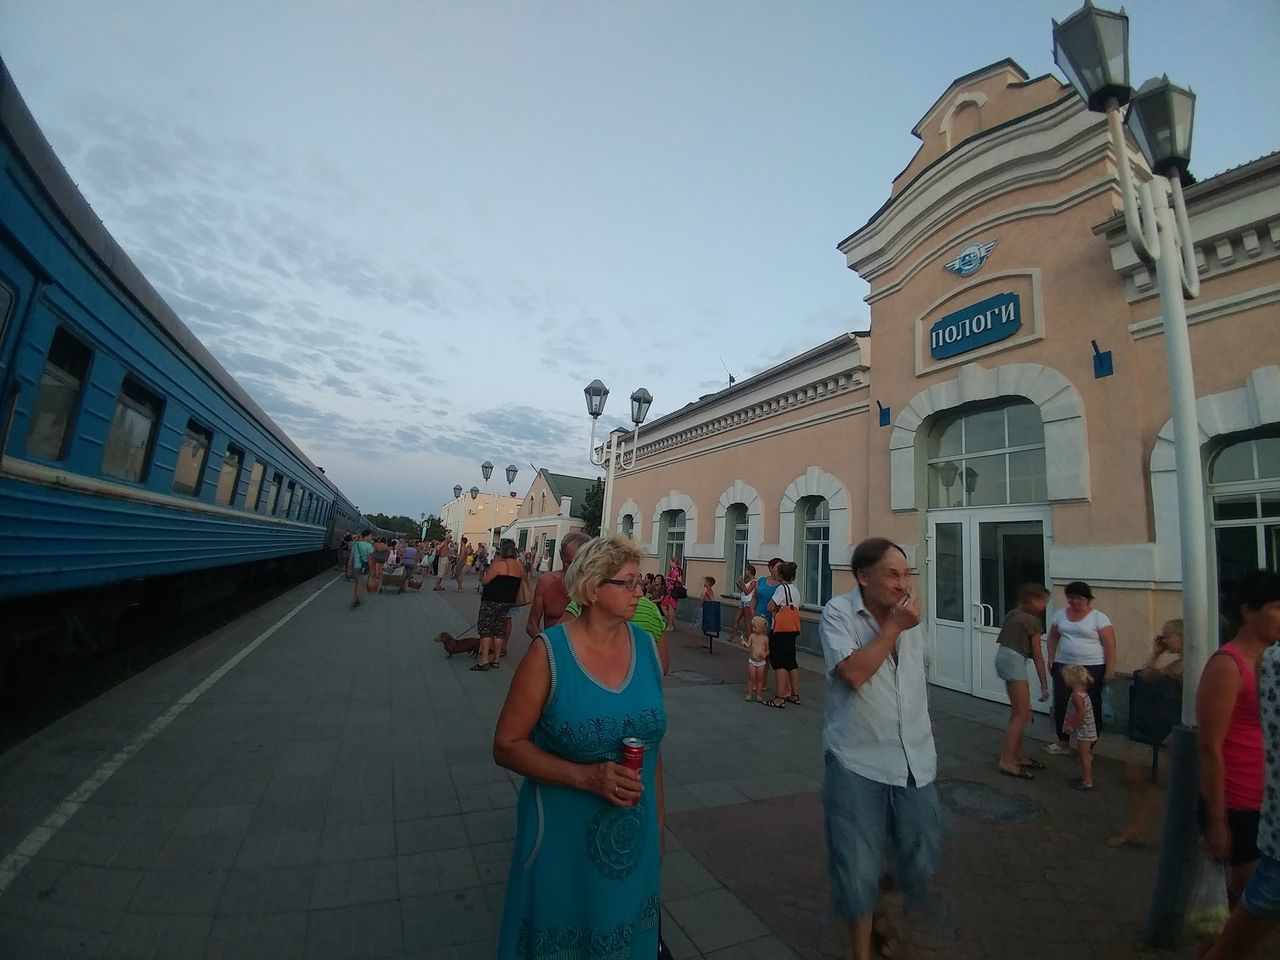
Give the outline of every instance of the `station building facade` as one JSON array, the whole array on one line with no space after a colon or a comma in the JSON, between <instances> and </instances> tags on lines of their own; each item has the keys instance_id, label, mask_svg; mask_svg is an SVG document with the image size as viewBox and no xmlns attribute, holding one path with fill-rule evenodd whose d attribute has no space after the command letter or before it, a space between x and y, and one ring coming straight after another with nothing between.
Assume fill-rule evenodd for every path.
<instances>
[{"instance_id":1,"label":"station building facade","mask_svg":"<svg viewBox=\"0 0 1280 960\"><path fill-rule=\"evenodd\" d=\"M474 500L467 491L460 496L447 501L441 508L440 517L441 521L454 537L466 537L469 543L476 545L498 541L495 532L510 523L519 515L524 502L513 492L505 495L493 493L480 492Z\"/></svg>"},{"instance_id":2,"label":"station building facade","mask_svg":"<svg viewBox=\"0 0 1280 960\"><path fill-rule=\"evenodd\" d=\"M649 570L681 557L691 586L710 575L726 595L745 564L778 556L797 561L807 623L802 643L816 646L816 619L829 597L852 588L851 547L867 535L885 535L902 544L915 569L932 645L931 681L978 696L1004 698L993 664L995 638L1021 583L1087 581L1118 630L1120 671L1139 666L1160 623L1181 613L1177 493L1163 340L1156 281L1125 243L1116 168L1104 117L1089 112L1071 88L1050 75L1032 79L1009 59L957 79L913 128L921 144L878 212L838 245L848 265L870 284L871 335L843 335L643 427L636 466L614 477L612 524L643 544ZM1274 153L1188 187L1186 197L1202 285L1200 298L1187 304L1203 452L1216 594L1248 569L1280 563L1280 156ZM1145 171L1141 154L1131 145L1132 163Z\"/></svg>"},{"instance_id":3,"label":"station building facade","mask_svg":"<svg viewBox=\"0 0 1280 960\"><path fill-rule=\"evenodd\" d=\"M502 530L502 537L513 540L520 551L533 550L536 556L546 558L549 562L543 569L552 570L560 568L558 545L567 534L583 528L587 492L594 485L601 482L600 478L572 476L539 469L516 517Z\"/></svg>"}]
</instances>

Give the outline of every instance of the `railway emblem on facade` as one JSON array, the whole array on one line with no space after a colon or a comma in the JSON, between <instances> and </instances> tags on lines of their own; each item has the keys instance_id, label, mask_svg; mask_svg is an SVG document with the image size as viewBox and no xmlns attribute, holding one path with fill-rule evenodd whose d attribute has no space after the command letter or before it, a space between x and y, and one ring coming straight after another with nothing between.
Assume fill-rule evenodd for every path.
<instances>
[{"instance_id":1,"label":"railway emblem on facade","mask_svg":"<svg viewBox=\"0 0 1280 960\"><path fill-rule=\"evenodd\" d=\"M945 264L945 269L963 277L971 276L979 270L998 241L992 241L987 243L972 243L964 247L956 258Z\"/></svg>"}]
</instances>

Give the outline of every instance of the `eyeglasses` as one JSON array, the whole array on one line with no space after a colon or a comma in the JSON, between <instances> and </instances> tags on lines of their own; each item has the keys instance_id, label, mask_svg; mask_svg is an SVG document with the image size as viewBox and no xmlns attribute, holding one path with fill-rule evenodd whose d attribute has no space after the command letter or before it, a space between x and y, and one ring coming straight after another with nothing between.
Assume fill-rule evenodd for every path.
<instances>
[{"instance_id":1,"label":"eyeglasses","mask_svg":"<svg viewBox=\"0 0 1280 960\"><path fill-rule=\"evenodd\" d=\"M621 579L611 578L605 578L600 582L621 586L630 591L634 591L639 587L643 587L643 579L639 576L633 576Z\"/></svg>"}]
</instances>

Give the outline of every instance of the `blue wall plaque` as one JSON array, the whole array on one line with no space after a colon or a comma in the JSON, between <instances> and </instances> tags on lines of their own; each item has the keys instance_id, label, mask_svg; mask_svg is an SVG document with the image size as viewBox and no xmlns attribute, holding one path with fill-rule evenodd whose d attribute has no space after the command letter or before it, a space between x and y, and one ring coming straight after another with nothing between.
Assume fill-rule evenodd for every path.
<instances>
[{"instance_id":1,"label":"blue wall plaque","mask_svg":"<svg viewBox=\"0 0 1280 960\"><path fill-rule=\"evenodd\" d=\"M930 355L935 359L949 358L1012 336L1021 326L1020 298L1014 293L1001 293L947 315L935 322L930 329Z\"/></svg>"}]
</instances>

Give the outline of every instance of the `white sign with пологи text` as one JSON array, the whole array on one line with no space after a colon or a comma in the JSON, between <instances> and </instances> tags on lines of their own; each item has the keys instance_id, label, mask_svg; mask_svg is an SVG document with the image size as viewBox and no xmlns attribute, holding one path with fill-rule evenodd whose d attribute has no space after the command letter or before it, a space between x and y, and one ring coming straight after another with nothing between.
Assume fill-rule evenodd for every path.
<instances>
[{"instance_id":1,"label":"white sign with \u043f\u043e\u043b\u043e\u0433\u0438 text","mask_svg":"<svg viewBox=\"0 0 1280 960\"><path fill-rule=\"evenodd\" d=\"M1012 336L1021 328L1021 311L1020 300L1017 294L1010 292L996 295L944 316L932 325L929 332L930 356L935 359L949 358Z\"/></svg>"}]
</instances>

